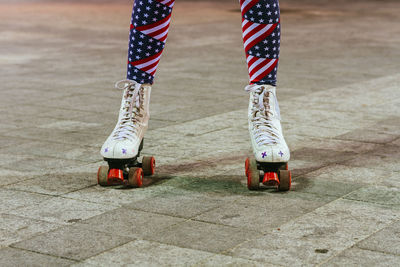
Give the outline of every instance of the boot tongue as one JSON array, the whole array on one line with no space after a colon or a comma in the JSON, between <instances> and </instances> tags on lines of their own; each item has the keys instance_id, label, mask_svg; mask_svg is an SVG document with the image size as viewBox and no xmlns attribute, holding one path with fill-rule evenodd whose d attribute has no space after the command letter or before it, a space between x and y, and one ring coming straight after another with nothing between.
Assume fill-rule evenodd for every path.
<instances>
[{"instance_id":1,"label":"boot tongue","mask_svg":"<svg viewBox=\"0 0 400 267\"><path fill-rule=\"evenodd\" d=\"M141 116L140 111L140 102L142 98L143 100L143 90L141 90L136 94L135 90L138 89L132 86L126 89L125 100L125 111L129 113L131 117L132 121L133 119L134 121L137 116Z\"/></svg>"},{"instance_id":2,"label":"boot tongue","mask_svg":"<svg viewBox=\"0 0 400 267\"><path fill-rule=\"evenodd\" d=\"M132 99L131 99L133 95L133 91L129 88L127 88L124 96L125 101L124 106L124 111L129 112L130 107Z\"/></svg>"},{"instance_id":3,"label":"boot tongue","mask_svg":"<svg viewBox=\"0 0 400 267\"><path fill-rule=\"evenodd\" d=\"M126 88L125 96L126 105L125 110L128 111L129 111L131 105L134 110L136 104L135 102L137 100L133 98L135 94L135 89L132 85L131 87ZM139 98L140 96L140 91L138 96Z\"/></svg>"},{"instance_id":4,"label":"boot tongue","mask_svg":"<svg viewBox=\"0 0 400 267\"><path fill-rule=\"evenodd\" d=\"M265 91L264 96L264 102L263 100L264 108L264 112L265 116L270 117L270 116L273 117L274 115L274 110L272 104L273 106L272 99L272 92L270 91Z\"/></svg>"},{"instance_id":5,"label":"boot tongue","mask_svg":"<svg viewBox=\"0 0 400 267\"><path fill-rule=\"evenodd\" d=\"M271 105L271 96L272 92L269 90L263 90L265 91L261 91L257 96L258 103L255 104L256 108L255 115L260 115L263 117L269 118L273 116L274 116L273 108Z\"/></svg>"}]
</instances>

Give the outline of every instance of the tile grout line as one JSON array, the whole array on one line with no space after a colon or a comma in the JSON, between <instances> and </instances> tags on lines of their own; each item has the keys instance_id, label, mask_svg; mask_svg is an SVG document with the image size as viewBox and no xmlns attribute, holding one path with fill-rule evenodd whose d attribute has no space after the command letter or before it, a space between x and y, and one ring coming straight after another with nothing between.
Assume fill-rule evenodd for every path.
<instances>
[{"instance_id":1,"label":"tile grout line","mask_svg":"<svg viewBox=\"0 0 400 267\"><path fill-rule=\"evenodd\" d=\"M41 252L40 251L36 251L24 248L14 247L13 245L15 244L11 244L11 245L7 247L19 250L26 251L42 255L49 256L62 259L73 261L77 262L76 263L80 261L75 259L59 256L50 254ZM28 238L27 240L29 240ZM17 241L16 243L18 243Z\"/></svg>"},{"instance_id":2,"label":"tile grout line","mask_svg":"<svg viewBox=\"0 0 400 267\"><path fill-rule=\"evenodd\" d=\"M395 223L400 222L400 218L399 220L396 220L380 229L379 229L362 239L358 241L352 245L344 249L329 257L323 261L318 264L317 265L317 266L321 266L323 264L327 263L332 259L336 257L340 254L350 249L351 248L356 247L360 249L365 250L374 251L374 250L365 249L357 247L358 246L356 245L365 240L379 232L382 231L388 227ZM374 252L378 252L391 255L400 256L395 254L378 251L376 251Z\"/></svg>"}]
</instances>

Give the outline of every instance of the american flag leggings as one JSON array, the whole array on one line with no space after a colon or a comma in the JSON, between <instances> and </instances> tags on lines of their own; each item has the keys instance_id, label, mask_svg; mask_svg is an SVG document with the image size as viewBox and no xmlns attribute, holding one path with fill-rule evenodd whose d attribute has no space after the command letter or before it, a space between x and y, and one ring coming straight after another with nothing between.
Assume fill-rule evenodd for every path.
<instances>
[{"instance_id":1,"label":"american flag leggings","mask_svg":"<svg viewBox=\"0 0 400 267\"><path fill-rule=\"evenodd\" d=\"M243 41L251 84L269 84L275 86L277 77L277 71L280 47L280 12L278 0L239 0L241 8ZM133 80L141 84L147 83L152 84L166 41L171 18L172 9L176 0L134 0L130 29L130 36L128 58L127 79Z\"/></svg>"}]
</instances>

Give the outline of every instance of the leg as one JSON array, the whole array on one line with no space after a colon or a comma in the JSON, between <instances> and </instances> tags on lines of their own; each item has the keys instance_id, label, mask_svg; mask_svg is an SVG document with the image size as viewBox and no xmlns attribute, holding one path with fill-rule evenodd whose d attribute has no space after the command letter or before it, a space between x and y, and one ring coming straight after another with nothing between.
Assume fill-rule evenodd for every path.
<instances>
[{"instance_id":1,"label":"leg","mask_svg":"<svg viewBox=\"0 0 400 267\"><path fill-rule=\"evenodd\" d=\"M241 7L243 39L251 85L252 84L265 84L275 86L276 84L277 71L280 47L280 13L278 0L240 0Z\"/></svg>"},{"instance_id":2,"label":"leg","mask_svg":"<svg viewBox=\"0 0 400 267\"><path fill-rule=\"evenodd\" d=\"M248 185L249 189L257 189L261 181L264 185L271 186L277 186L279 190L289 190L291 183L291 175L287 168L287 163L290 157L290 152L283 135L280 120L280 112L278 102L276 96L276 81L280 47L280 13L278 0L240 0L242 17L242 23L243 39L250 80L250 85L245 88L250 94L248 114L250 136L255 158L250 158L246 160L246 173L248 180ZM260 180L260 169L265 173Z\"/></svg>"},{"instance_id":3,"label":"leg","mask_svg":"<svg viewBox=\"0 0 400 267\"><path fill-rule=\"evenodd\" d=\"M98 176L99 184L104 185L127 183L132 186L141 186L141 179L143 174L150 175L154 173L155 162L153 157L144 157L140 163L138 160L143 144L143 138L148 126L151 85L165 45L171 18L172 8L174 4L174 0L135 0L134 3L131 22L127 74L127 79L116 83L116 88L124 90L117 124L103 145L100 152L104 159L108 163L108 167L104 166L99 169Z\"/></svg>"},{"instance_id":4,"label":"leg","mask_svg":"<svg viewBox=\"0 0 400 267\"><path fill-rule=\"evenodd\" d=\"M156 70L158 65L164 48L168 33L171 17L172 8L174 4L175 0L135 0L133 8L130 29L130 33L128 59L127 78L141 84L152 84Z\"/></svg>"}]
</instances>

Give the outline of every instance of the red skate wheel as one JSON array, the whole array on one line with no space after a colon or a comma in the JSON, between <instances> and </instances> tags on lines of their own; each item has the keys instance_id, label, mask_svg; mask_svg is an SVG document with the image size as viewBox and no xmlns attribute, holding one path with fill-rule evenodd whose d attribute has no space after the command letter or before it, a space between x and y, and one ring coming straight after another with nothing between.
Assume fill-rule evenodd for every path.
<instances>
[{"instance_id":1,"label":"red skate wheel","mask_svg":"<svg viewBox=\"0 0 400 267\"><path fill-rule=\"evenodd\" d=\"M278 179L278 174L274 172L266 172L264 175L262 183L267 186L279 186L280 184L279 177Z\"/></svg>"},{"instance_id":2,"label":"red skate wheel","mask_svg":"<svg viewBox=\"0 0 400 267\"><path fill-rule=\"evenodd\" d=\"M248 176L249 168L249 158L247 158L245 162L245 175Z\"/></svg>"},{"instance_id":3,"label":"red skate wheel","mask_svg":"<svg viewBox=\"0 0 400 267\"><path fill-rule=\"evenodd\" d=\"M280 170L278 174L279 176L280 183L278 187L278 190L281 191L286 191L290 190L291 186L291 171L287 170Z\"/></svg>"},{"instance_id":4,"label":"red skate wheel","mask_svg":"<svg viewBox=\"0 0 400 267\"><path fill-rule=\"evenodd\" d=\"M155 158L153 157L143 157L142 164L142 166L143 172L145 176L150 176L154 174L155 172Z\"/></svg>"},{"instance_id":5,"label":"red skate wheel","mask_svg":"<svg viewBox=\"0 0 400 267\"><path fill-rule=\"evenodd\" d=\"M134 187L141 187L143 184L143 172L142 168L134 167L129 169L128 182L129 186Z\"/></svg>"},{"instance_id":6,"label":"red skate wheel","mask_svg":"<svg viewBox=\"0 0 400 267\"><path fill-rule=\"evenodd\" d=\"M97 177L98 184L102 186L106 186L108 185L107 180L109 167L107 166L100 166L98 170Z\"/></svg>"},{"instance_id":7,"label":"red skate wheel","mask_svg":"<svg viewBox=\"0 0 400 267\"><path fill-rule=\"evenodd\" d=\"M123 184L124 179L123 174L123 170L119 169L111 169L108 174L108 184L110 185Z\"/></svg>"},{"instance_id":8,"label":"red skate wheel","mask_svg":"<svg viewBox=\"0 0 400 267\"><path fill-rule=\"evenodd\" d=\"M255 159L248 159L248 164L247 181L247 185L249 190L255 190L259 188L260 184L260 172L257 167L257 163Z\"/></svg>"}]
</instances>

